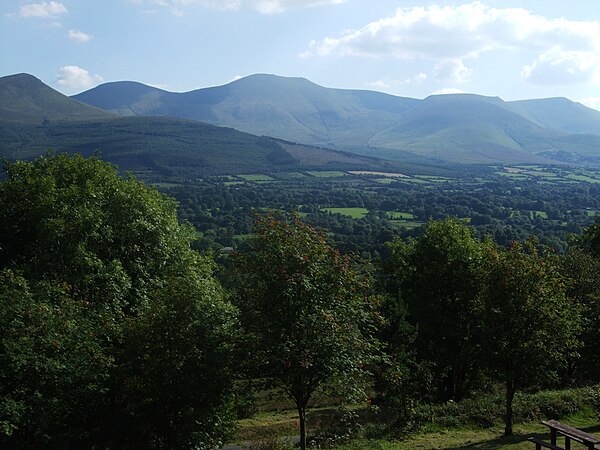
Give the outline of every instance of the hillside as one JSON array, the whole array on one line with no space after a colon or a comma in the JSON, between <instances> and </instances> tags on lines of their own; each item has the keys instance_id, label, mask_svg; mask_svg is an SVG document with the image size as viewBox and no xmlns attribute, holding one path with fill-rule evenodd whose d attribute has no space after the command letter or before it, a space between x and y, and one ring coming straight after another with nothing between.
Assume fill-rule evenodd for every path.
<instances>
[{"instance_id":1,"label":"hillside","mask_svg":"<svg viewBox=\"0 0 600 450\"><path fill-rule=\"evenodd\" d=\"M72 98L120 114L127 114L169 116L203 121L220 126L230 126L242 131L316 145L366 144L371 136L384 127L392 126L399 115L417 104L418 100L393 96L376 92L333 89L324 88L302 78L287 78L270 75L253 75L233 82L224 86L201 89L185 93L171 93L146 86L145 90L126 81L102 85Z\"/></svg>"},{"instance_id":2,"label":"hillside","mask_svg":"<svg viewBox=\"0 0 600 450\"><path fill-rule=\"evenodd\" d=\"M0 79L2 98L0 113L0 157L12 159L27 159L43 154L49 149L87 154L99 151L103 158L119 165L121 169L159 175L192 177L207 174L314 169L350 169L398 170L398 164L353 154L307 146L253 135L196 121L165 117L123 117L80 103L57 92L32 76L18 75Z\"/></svg>"},{"instance_id":3,"label":"hillside","mask_svg":"<svg viewBox=\"0 0 600 450\"><path fill-rule=\"evenodd\" d=\"M598 140L595 136L600 136L600 113L568 99L546 99L506 102L499 98L474 95L454 95L434 96L421 100L394 96L372 91L333 89L322 87L302 78L287 78L270 75L253 75L222 86L201 89L185 93L173 93L129 82L108 83L75 96L77 100L125 115L158 115L193 119L257 134L399 160L414 155L461 163L511 163L600 162Z\"/></svg>"},{"instance_id":4,"label":"hillside","mask_svg":"<svg viewBox=\"0 0 600 450\"><path fill-rule=\"evenodd\" d=\"M59 120L78 121L93 120L114 117L115 115L92 106L79 102L61 94L46 85L38 79L29 74L18 74L0 78L0 116L2 120L30 123L36 123Z\"/></svg>"}]
</instances>

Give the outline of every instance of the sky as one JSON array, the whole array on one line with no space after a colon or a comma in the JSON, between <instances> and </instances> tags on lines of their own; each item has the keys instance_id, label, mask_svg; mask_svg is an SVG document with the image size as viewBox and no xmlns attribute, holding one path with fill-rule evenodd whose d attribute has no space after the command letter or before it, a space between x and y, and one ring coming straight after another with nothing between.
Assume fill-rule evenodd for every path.
<instances>
[{"instance_id":1,"label":"sky","mask_svg":"<svg viewBox=\"0 0 600 450\"><path fill-rule=\"evenodd\" d=\"M250 74L263 73L306 78L325 87L375 90L401 96L423 98L432 94L466 92L499 97L508 100L554 97L566 97L600 110L600 0L483 0L477 1L421 0L0 0L0 76L24 72L34 75L50 86L68 95L78 93L105 82L131 80L178 92L225 84Z\"/></svg>"}]
</instances>

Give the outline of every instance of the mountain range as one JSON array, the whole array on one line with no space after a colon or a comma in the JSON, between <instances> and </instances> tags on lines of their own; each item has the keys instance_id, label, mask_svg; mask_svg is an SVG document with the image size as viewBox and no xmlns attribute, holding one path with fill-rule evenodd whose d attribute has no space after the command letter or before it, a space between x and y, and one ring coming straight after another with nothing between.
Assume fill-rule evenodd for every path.
<instances>
[{"instance_id":1,"label":"mountain range","mask_svg":"<svg viewBox=\"0 0 600 450\"><path fill-rule=\"evenodd\" d=\"M600 112L564 98L554 98L505 102L500 98L468 94L434 95L422 100L369 91L324 88L303 78L290 78L260 74L246 77L222 86L206 88L183 93L175 93L133 82L119 82L107 83L72 97L79 101L124 116L167 116L203 121L214 125L230 127L253 134L270 136L306 144L334 148L393 159L415 155L449 162L489 164L518 162L554 163L558 162L587 163L600 163Z\"/></svg>"},{"instance_id":2,"label":"mountain range","mask_svg":"<svg viewBox=\"0 0 600 450\"><path fill-rule=\"evenodd\" d=\"M260 137L229 128L219 127L202 122L170 117L126 117L91 106L65 96L28 74L19 74L0 78L0 157L12 159L27 159L46 153L49 149L57 151L77 152L87 155L100 151L101 157L116 164L124 170L157 175L194 177L209 174L246 173L254 171L316 170L345 169L398 170L399 163L334 150L318 148L266 137Z\"/></svg>"},{"instance_id":3,"label":"mountain range","mask_svg":"<svg viewBox=\"0 0 600 450\"><path fill-rule=\"evenodd\" d=\"M258 170L350 169L414 171L426 166L444 170L454 170L466 164L491 165L525 163L548 164L600 164L600 112L564 98L555 98L506 102L499 98L469 94L435 95L421 100L370 91L325 88L302 78L286 78L273 75L254 75L220 86L179 93L170 92L135 82L116 82L104 84L70 98L63 95L27 73L0 78L0 156L16 159L36 156L51 148L61 151L77 151L87 154L99 149L104 157L125 169L191 176L204 173L236 173Z\"/></svg>"}]
</instances>

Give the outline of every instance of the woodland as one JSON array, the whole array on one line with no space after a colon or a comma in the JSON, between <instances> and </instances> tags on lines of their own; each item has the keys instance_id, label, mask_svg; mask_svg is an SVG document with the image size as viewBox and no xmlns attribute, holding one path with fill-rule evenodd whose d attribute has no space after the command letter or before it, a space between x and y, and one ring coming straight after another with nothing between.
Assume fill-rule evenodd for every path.
<instances>
[{"instance_id":1,"label":"woodland","mask_svg":"<svg viewBox=\"0 0 600 450\"><path fill-rule=\"evenodd\" d=\"M338 184L290 182L288 190L247 177L246 183L224 177L187 182L154 180L152 187L96 157L51 153L31 161L4 162L5 177L0 182L0 447L12 449L218 449L233 439L241 420L258 415L262 396L287 399L296 416L299 448L335 448L361 441L357 448L369 448L363 439L403 441L427 425L443 409L461 425L485 428L501 422L504 436L514 435L514 424L584 410L597 422L600 417L600 221L594 220L598 199L596 184L558 185L511 179L495 174L455 183L444 181L423 187L396 182L359 188L344 178ZM306 415L324 399L344 413L345 433L312 426ZM365 208L363 218L351 218L351 210L326 208ZM525 394L537 399L526 413L521 404ZM275 440L269 444L249 443L256 448L286 448ZM566 393L551 397L533 397L550 391Z\"/></svg>"}]
</instances>

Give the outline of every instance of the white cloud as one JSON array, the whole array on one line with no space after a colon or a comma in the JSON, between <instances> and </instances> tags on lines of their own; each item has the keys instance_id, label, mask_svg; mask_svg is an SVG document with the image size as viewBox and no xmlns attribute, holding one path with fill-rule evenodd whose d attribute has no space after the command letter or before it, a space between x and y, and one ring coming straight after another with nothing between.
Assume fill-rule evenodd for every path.
<instances>
[{"instance_id":1,"label":"white cloud","mask_svg":"<svg viewBox=\"0 0 600 450\"><path fill-rule=\"evenodd\" d=\"M72 40L79 43L83 43L87 42L93 38L93 36L85 33L79 30L76 30L72 29L68 31L68 38Z\"/></svg>"},{"instance_id":2,"label":"white cloud","mask_svg":"<svg viewBox=\"0 0 600 450\"><path fill-rule=\"evenodd\" d=\"M276 14L286 12L287 10L330 5L334 5L343 3L348 0L129 0L137 4L149 3L165 7L169 7L174 14L182 16L184 12L183 7L195 5L208 8L222 10L229 10L252 9L257 11L262 14Z\"/></svg>"},{"instance_id":3,"label":"white cloud","mask_svg":"<svg viewBox=\"0 0 600 450\"><path fill-rule=\"evenodd\" d=\"M467 81L471 75L470 69L465 65L465 61L478 58L482 54L501 49L518 51L534 59L522 72L530 82L541 83L596 81L600 83L600 32L600 21L578 21L563 19L552 19L536 15L523 8L493 8L477 1L458 6L446 6L432 5L424 7L398 8L394 15L372 22L357 30L352 30L338 37L327 37L319 42L311 42L308 50L300 55L304 57L315 56L390 57L406 60L429 60L437 63L432 75L440 79L445 75L456 81Z\"/></svg>"},{"instance_id":4,"label":"white cloud","mask_svg":"<svg viewBox=\"0 0 600 450\"><path fill-rule=\"evenodd\" d=\"M600 65L600 55L579 51L563 51L557 49L543 53L536 58L531 65L526 65L523 69L522 73L524 78L533 83L541 85L558 85L573 84L592 81L598 76Z\"/></svg>"},{"instance_id":5,"label":"white cloud","mask_svg":"<svg viewBox=\"0 0 600 450\"><path fill-rule=\"evenodd\" d=\"M445 88L434 91L429 95L439 95L458 94L463 94L467 92L465 91L460 89L454 88Z\"/></svg>"},{"instance_id":6,"label":"white cloud","mask_svg":"<svg viewBox=\"0 0 600 450\"><path fill-rule=\"evenodd\" d=\"M238 75L233 76L226 84L239 80L243 78L243 76L238 74Z\"/></svg>"},{"instance_id":7,"label":"white cloud","mask_svg":"<svg viewBox=\"0 0 600 450\"><path fill-rule=\"evenodd\" d=\"M88 71L80 67L72 65L68 66L64 66L60 68L57 78L57 85L70 92L74 92L90 88L104 81L101 76L92 74Z\"/></svg>"},{"instance_id":8,"label":"white cloud","mask_svg":"<svg viewBox=\"0 0 600 450\"><path fill-rule=\"evenodd\" d=\"M600 111L600 97L586 97L588 98L583 98L578 100L578 102L590 108Z\"/></svg>"},{"instance_id":9,"label":"white cloud","mask_svg":"<svg viewBox=\"0 0 600 450\"><path fill-rule=\"evenodd\" d=\"M313 7L329 5L334 5L343 3L347 0L247 0L241 3L248 4L248 7L255 9L263 14L271 14L282 13L290 9Z\"/></svg>"},{"instance_id":10,"label":"white cloud","mask_svg":"<svg viewBox=\"0 0 600 450\"><path fill-rule=\"evenodd\" d=\"M466 67L461 60L442 60L435 65L433 72L434 81L439 82L443 82L450 81L458 83L464 83L470 80L472 74L472 70Z\"/></svg>"},{"instance_id":11,"label":"white cloud","mask_svg":"<svg viewBox=\"0 0 600 450\"><path fill-rule=\"evenodd\" d=\"M56 17L62 14L66 14L68 11L66 7L60 2L51 1L49 2L44 2L38 3L26 4L20 7L18 15L23 18L38 17L43 18L47 18Z\"/></svg>"},{"instance_id":12,"label":"white cloud","mask_svg":"<svg viewBox=\"0 0 600 450\"><path fill-rule=\"evenodd\" d=\"M372 81L365 84L369 88L380 90L389 90L393 88L402 87L409 85L417 85L423 82L428 78L427 74L421 72L416 74L410 78L396 80L388 79L383 79Z\"/></svg>"}]
</instances>

